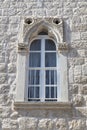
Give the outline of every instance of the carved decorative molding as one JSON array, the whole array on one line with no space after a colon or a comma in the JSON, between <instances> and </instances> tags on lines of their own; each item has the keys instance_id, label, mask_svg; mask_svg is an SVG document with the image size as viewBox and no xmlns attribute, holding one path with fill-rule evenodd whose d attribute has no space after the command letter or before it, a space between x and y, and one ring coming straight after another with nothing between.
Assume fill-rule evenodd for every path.
<instances>
[{"instance_id":1,"label":"carved decorative molding","mask_svg":"<svg viewBox=\"0 0 87 130\"><path fill-rule=\"evenodd\" d=\"M61 109L65 110L63 109L71 109L72 108L72 104L69 102L15 102L14 105L14 109L21 109L19 110L24 109L31 110L29 109L34 110L38 110L36 109L41 110L45 110L49 109L47 110L53 109L54 110Z\"/></svg>"},{"instance_id":2,"label":"carved decorative molding","mask_svg":"<svg viewBox=\"0 0 87 130\"><path fill-rule=\"evenodd\" d=\"M69 49L69 45L65 42L61 43L58 44L58 50L61 52L70 50Z\"/></svg>"},{"instance_id":3,"label":"carved decorative molding","mask_svg":"<svg viewBox=\"0 0 87 130\"><path fill-rule=\"evenodd\" d=\"M28 46L30 42L33 38L37 37L38 33L43 30L46 29L48 32L48 36L54 38L54 40L58 43L64 42L63 41L63 20L60 18L26 18L21 21L19 36L19 41L18 46L20 46L20 43L26 46L27 44Z\"/></svg>"},{"instance_id":4,"label":"carved decorative molding","mask_svg":"<svg viewBox=\"0 0 87 130\"><path fill-rule=\"evenodd\" d=\"M28 52L28 46L27 46L23 43L19 43L18 46L18 52Z\"/></svg>"}]
</instances>

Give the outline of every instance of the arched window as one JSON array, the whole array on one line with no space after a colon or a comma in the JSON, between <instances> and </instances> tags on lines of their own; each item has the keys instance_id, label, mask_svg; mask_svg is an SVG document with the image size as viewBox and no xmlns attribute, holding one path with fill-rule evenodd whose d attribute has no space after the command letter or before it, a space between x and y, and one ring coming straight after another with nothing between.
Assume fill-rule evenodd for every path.
<instances>
[{"instance_id":1,"label":"arched window","mask_svg":"<svg viewBox=\"0 0 87 130\"><path fill-rule=\"evenodd\" d=\"M56 45L54 41L45 35L41 35L44 33L40 33L39 38L33 40L30 45L29 58L28 82L28 101L57 101L59 96L60 80L59 64L59 60L58 53L56 50Z\"/></svg>"},{"instance_id":2,"label":"arched window","mask_svg":"<svg viewBox=\"0 0 87 130\"><path fill-rule=\"evenodd\" d=\"M41 19L33 20L33 22L29 24L30 23L23 22L23 28L21 28L19 39L18 47L17 66L17 80L16 99L16 104L17 106L17 101L22 107L21 102L22 102L25 107L29 107L28 103L29 104L32 104L31 100L32 101L39 101L44 102L45 106L48 103L44 101L59 101L54 104L56 104L61 102L65 102L64 103L69 101L68 96L68 82L67 63L67 56L68 48L67 44L63 41L63 24L61 18L60 20L60 24L57 23L59 22L54 22L55 18L52 19L49 18L45 19ZM33 102L33 105L39 104L43 104L39 102L38 103Z\"/></svg>"}]
</instances>

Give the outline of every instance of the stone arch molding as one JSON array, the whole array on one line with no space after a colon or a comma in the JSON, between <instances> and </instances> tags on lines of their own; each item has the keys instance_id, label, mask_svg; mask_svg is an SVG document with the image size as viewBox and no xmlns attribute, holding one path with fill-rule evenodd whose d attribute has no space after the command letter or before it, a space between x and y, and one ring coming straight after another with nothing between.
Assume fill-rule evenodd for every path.
<instances>
[{"instance_id":1,"label":"stone arch molding","mask_svg":"<svg viewBox=\"0 0 87 130\"><path fill-rule=\"evenodd\" d=\"M38 33L40 33L40 31L44 30L48 32L48 36L51 38L53 38L56 42L57 45L56 46L58 51L63 52L58 54L59 55L60 65L60 84L61 88L60 93L59 102L68 102L68 86L67 69L67 55L66 50L68 50L68 46L67 43L63 42L63 22L61 18L36 18L38 19L30 18L26 18L22 20L20 27L19 39L18 46L17 66L17 81L16 98L16 102L21 102L25 103L26 100L27 102L27 94L28 90L27 84L28 80L27 75L28 62L29 50L29 45L34 38L37 37ZM19 104L21 103L17 103Z\"/></svg>"},{"instance_id":2,"label":"stone arch molding","mask_svg":"<svg viewBox=\"0 0 87 130\"><path fill-rule=\"evenodd\" d=\"M27 50L29 46L30 41L34 38L37 37L38 33L43 30L45 30L43 29L47 30L48 34L49 37L54 39L55 40L57 45L56 45L59 51L67 50L68 49L68 45L64 42L63 41L63 20L60 18L36 18L38 19L32 18L25 18L21 21L19 35L18 46L18 50L22 50L22 51L26 49Z\"/></svg>"}]
</instances>

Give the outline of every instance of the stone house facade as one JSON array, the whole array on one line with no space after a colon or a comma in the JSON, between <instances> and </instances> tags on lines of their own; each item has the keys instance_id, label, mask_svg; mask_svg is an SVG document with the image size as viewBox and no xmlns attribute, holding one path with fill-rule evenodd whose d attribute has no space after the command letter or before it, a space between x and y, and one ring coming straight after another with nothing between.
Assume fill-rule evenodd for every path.
<instances>
[{"instance_id":1,"label":"stone house facade","mask_svg":"<svg viewBox=\"0 0 87 130\"><path fill-rule=\"evenodd\" d=\"M62 1L56 0L0 0L0 130L61 130L87 130L87 0L60 0ZM60 96L57 96L57 101L50 101L51 100L45 101L44 95L45 95L44 88L40 92L40 101L36 101L32 100L32 96L28 97L28 82L27 75L29 64L28 66L29 54L33 52L30 48L33 42L39 35L41 41L41 45L46 42L46 38L52 39L57 47L55 51L58 55L60 60L60 70L58 71L60 74L60 89L56 88ZM45 77L40 75L41 86L43 86ZM43 54L44 48L41 52L42 57L41 62L42 60L42 67L44 63L42 59L46 59ZM29 97L32 101L27 101ZM40 70L44 73L46 71ZM55 69L59 67L57 65Z\"/></svg>"}]
</instances>

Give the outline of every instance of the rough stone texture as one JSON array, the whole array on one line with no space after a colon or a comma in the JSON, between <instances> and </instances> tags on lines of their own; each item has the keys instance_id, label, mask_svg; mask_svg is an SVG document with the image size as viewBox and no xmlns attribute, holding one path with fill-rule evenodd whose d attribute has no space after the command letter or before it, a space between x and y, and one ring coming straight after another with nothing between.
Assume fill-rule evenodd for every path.
<instances>
[{"instance_id":1,"label":"rough stone texture","mask_svg":"<svg viewBox=\"0 0 87 130\"><path fill-rule=\"evenodd\" d=\"M0 130L45 130L43 129L52 130L87 130L87 0L60 0L62 1L56 0L0 0ZM52 111L46 110L48 111L29 111L27 112L23 110L16 111L13 109L13 105L15 97L16 91L16 72L17 54L18 36L21 19L25 17L59 17L63 18L64 24L64 41L68 43L70 45L70 49L68 53L68 67L67 72L68 70L69 87L68 85L69 91L69 98L73 105L71 110L67 112L67 111L60 110Z\"/></svg>"}]
</instances>

